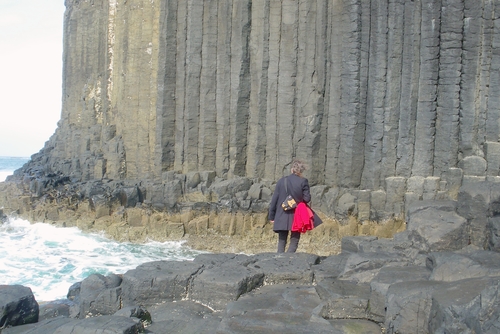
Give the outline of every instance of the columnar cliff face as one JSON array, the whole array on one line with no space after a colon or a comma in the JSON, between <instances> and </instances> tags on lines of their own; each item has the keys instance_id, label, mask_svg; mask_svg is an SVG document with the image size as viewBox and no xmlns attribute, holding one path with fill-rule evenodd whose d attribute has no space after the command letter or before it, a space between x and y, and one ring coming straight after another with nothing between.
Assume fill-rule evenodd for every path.
<instances>
[{"instance_id":1,"label":"columnar cliff face","mask_svg":"<svg viewBox=\"0 0 500 334\"><path fill-rule=\"evenodd\" d=\"M166 172L215 171L217 176L230 179L238 176L274 180L286 173L294 156L303 159L311 165L306 175L313 185L372 191L369 201L374 205L378 194L391 203L398 203L408 196L423 199L426 191L455 199L463 175L498 176L500 169L500 26L498 20L500 1L472 0L253 0L160 0L67 0L65 17L63 107L58 129L43 151L51 170L83 179L160 180Z\"/></svg>"}]
</instances>

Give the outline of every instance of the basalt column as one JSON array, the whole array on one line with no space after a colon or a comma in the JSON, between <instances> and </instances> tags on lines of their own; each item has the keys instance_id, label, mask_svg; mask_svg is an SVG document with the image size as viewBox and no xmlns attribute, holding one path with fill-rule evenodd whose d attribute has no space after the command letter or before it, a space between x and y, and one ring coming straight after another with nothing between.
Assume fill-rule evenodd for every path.
<instances>
[{"instance_id":1,"label":"basalt column","mask_svg":"<svg viewBox=\"0 0 500 334\"><path fill-rule=\"evenodd\" d=\"M450 190L454 181L447 178L457 167L474 176L498 176L500 168L499 125L500 97L500 67L498 10L500 1L446 0L252 0L161 0L103 0L83 1L69 0L65 16L63 110L58 129L43 151L49 169L84 180L105 179L149 180L160 181L171 171L185 174L197 171L213 171L221 178L245 177L275 181L288 171L294 157L305 159L310 167L306 175L313 185L322 184L332 188L364 190L377 193L384 201L401 201L406 191L421 199L424 185L435 192ZM478 163L484 167L468 169Z\"/></svg>"}]
</instances>

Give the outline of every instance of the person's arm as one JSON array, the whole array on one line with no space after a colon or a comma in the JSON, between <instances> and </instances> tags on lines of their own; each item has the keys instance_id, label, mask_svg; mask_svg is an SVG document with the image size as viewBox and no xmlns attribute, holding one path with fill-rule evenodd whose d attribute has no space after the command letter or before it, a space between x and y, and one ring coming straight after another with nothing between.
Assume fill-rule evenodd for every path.
<instances>
[{"instance_id":1,"label":"person's arm","mask_svg":"<svg viewBox=\"0 0 500 334\"><path fill-rule=\"evenodd\" d=\"M279 194L278 187L278 182L275 187L275 191L274 192L270 203L269 210L268 218L270 221L274 221L276 213L278 201Z\"/></svg>"},{"instance_id":2,"label":"person's arm","mask_svg":"<svg viewBox=\"0 0 500 334\"><path fill-rule=\"evenodd\" d=\"M304 178L304 180L302 184L302 190L303 200L305 203L309 203L311 200L310 187L308 181L308 179Z\"/></svg>"}]
</instances>

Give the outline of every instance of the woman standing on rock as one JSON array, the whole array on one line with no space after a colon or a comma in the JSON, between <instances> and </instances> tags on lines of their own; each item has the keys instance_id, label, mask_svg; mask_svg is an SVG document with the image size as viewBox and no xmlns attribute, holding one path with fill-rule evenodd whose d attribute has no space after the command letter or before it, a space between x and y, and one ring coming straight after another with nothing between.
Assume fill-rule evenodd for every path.
<instances>
[{"instance_id":1,"label":"woman standing on rock","mask_svg":"<svg viewBox=\"0 0 500 334\"><path fill-rule=\"evenodd\" d=\"M310 189L307 178L301 176L305 170L305 164L299 160L294 160L291 167L291 174L282 178L277 182L274 193L271 200L269 211L269 219L273 224L273 230L279 235L278 246L278 253L284 252L288 239L288 235L292 228L294 217L294 209L284 211L282 204L289 194L292 196L296 203L304 202L307 203L311 200ZM291 231L290 243L287 252L294 253L297 249L301 233Z\"/></svg>"}]
</instances>

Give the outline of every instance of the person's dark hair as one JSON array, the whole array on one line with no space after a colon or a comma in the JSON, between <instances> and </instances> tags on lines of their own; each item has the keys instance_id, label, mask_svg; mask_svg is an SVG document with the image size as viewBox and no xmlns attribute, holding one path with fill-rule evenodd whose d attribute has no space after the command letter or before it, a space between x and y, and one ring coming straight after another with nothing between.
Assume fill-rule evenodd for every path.
<instances>
[{"instance_id":1,"label":"person's dark hair","mask_svg":"<svg viewBox=\"0 0 500 334\"><path fill-rule=\"evenodd\" d=\"M291 172L295 174L300 175L305 171L306 167L305 163L300 160L294 160L292 163L291 168Z\"/></svg>"}]
</instances>

